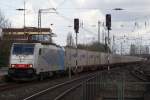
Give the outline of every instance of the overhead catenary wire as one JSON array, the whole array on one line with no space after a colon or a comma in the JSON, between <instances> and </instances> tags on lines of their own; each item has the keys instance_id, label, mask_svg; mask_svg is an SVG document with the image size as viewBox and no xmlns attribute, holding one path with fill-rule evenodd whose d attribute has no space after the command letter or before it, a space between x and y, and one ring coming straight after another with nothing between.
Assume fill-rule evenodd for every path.
<instances>
[{"instance_id":1,"label":"overhead catenary wire","mask_svg":"<svg viewBox=\"0 0 150 100\"><path fill-rule=\"evenodd\" d=\"M67 0L64 0L59 4L58 5L56 8L57 10L59 8L66 3Z\"/></svg>"},{"instance_id":2,"label":"overhead catenary wire","mask_svg":"<svg viewBox=\"0 0 150 100\"><path fill-rule=\"evenodd\" d=\"M72 20L74 19L71 19L59 13L56 13L57 15L68 21L72 23L73 21ZM97 35L97 33L95 33L84 27L80 27L80 28L89 33L94 33L92 34Z\"/></svg>"}]
</instances>

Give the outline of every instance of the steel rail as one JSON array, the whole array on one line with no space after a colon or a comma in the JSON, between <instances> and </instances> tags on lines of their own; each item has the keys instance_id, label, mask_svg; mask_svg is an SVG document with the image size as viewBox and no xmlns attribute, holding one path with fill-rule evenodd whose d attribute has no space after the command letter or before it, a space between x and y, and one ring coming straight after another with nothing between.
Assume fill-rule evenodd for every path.
<instances>
[{"instance_id":1,"label":"steel rail","mask_svg":"<svg viewBox=\"0 0 150 100\"><path fill-rule=\"evenodd\" d=\"M82 79L87 78L87 77L96 75L97 73L92 74L94 73L90 74L87 74L89 75L85 76L71 80L63 83L58 84L43 90L35 93L35 94L29 96L23 99L24 100L31 100L47 92L55 89L60 87L71 83Z\"/></svg>"},{"instance_id":2,"label":"steel rail","mask_svg":"<svg viewBox=\"0 0 150 100\"><path fill-rule=\"evenodd\" d=\"M56 97L54 100L59 100L69 93L70 92L82 85L83 83L95 78L96 76L93 77L88 79L83 82L81 82L78 84L68 89Z\"/></svg>"}]
</instances>

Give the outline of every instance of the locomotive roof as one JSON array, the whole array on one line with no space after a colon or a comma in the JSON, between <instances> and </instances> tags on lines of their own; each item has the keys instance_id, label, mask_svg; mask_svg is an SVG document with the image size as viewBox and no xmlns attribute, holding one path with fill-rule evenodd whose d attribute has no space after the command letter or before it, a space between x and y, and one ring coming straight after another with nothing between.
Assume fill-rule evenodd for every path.
<instances>
[{"instance_id":1,"label":"locomotive roof","mask_svg":"<svg viewBox=\"0 0 150 100\"><path fill-rule=\"evenodd\" d=\"M46 43L42 42L44 43L38 42L16 42L12 44L37 44L46 45L50 45L62 48L63 47L54 43Z\"/></svg>"}]
</instances>

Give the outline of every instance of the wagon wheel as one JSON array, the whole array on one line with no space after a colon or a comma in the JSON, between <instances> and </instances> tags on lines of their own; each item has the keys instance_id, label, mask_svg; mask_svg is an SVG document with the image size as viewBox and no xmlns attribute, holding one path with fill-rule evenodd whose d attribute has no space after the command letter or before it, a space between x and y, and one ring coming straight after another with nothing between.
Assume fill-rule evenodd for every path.
<instances>
[{"instance_id":1,"label":"wagon wheel","mask_svg":"<svg viewBox=\"0 0 150 100\"><path fill-rule=\"evenodd\" d=\"M40 81L44 80L44 76L43 73L40 73L39 75L39 79Z\"/></svg>"},{"instance_id":2,"label":"wagon wheel","mask_svg":"<svg viewBox=\"0 0 150 100\"><path fill-rule=\"evenodd\" d=\"M83 67L80 67L76 70L80 73L83 71Z\"/></svg>"}]
</instances>

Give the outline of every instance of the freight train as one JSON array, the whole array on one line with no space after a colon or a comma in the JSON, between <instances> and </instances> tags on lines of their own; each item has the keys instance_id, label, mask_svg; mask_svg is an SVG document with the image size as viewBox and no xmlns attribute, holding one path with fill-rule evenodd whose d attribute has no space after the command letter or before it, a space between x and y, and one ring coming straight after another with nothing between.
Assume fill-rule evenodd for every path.
<instances>
[{"instance_id":1,"label":"freight train","mask_svg":"<svg viewBox=\"0 0 150 100\"><path fill-rule=\"evenodd\" d=\"M33 43L13 43L11 50L10 59L10 67L8 71L8 74L12 79L17 80L28 80L38 78L42 80L44 77L48 76L52 76L56 74L65 73L67 73L69 69L74 73L78 73L82 72L86 70L94 70L106 68L107 65L109 60L109 66L125 64L132 63L140 62L144 59L142 58L129 56L125 56L109 54L100 52L77 49L78 50L71 48L63 47L56 45L51 44Z\"/></svg>"}]
</instances>

